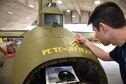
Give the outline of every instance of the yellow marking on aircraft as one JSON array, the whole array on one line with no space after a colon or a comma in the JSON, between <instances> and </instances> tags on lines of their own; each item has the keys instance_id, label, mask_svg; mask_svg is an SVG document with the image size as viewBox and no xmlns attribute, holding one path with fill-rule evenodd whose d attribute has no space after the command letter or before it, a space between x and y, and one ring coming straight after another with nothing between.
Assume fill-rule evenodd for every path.
<instances>
[{"instance_id":1,"label":"yellow marking on aircraft","mask_svg":"<svg viewBox=\"0 0 126 84\"><path fill-rule=\"evenodd\" d=\"M86 54L88 54L86 53L90 54L92 53L88 50L84 48L76 47L62 48L64 47L56 47L52 48L44 49L42 51L42 55L49 55L55 53L69 52L78 52Z\"/></svg>"}]
</instances>

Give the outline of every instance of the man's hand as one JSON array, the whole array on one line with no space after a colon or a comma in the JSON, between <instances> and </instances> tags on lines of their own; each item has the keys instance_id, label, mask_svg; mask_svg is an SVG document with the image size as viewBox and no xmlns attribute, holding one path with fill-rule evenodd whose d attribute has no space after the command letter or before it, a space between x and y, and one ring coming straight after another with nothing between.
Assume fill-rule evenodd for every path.
<instances>
[{"instance_id":1,"label":"man's hand","mask_svg":"<svg viewBox=\"0 0 126 84\"><path fill-rule=\"evenodd\" d=\"M80 43L84 45L85 45L85 42L89 39L86 39L83 35L76 33L75 36L76 40Z\"/></svg>"}]
</instances>

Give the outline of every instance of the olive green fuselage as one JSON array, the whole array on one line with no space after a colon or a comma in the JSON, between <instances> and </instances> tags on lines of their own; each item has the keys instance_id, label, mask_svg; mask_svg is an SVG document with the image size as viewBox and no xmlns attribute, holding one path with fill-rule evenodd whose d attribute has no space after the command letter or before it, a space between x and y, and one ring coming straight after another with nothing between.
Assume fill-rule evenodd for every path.
<instances>
[{"instance_id":1,"label":"olive green fuselage","mask_svg":"<svg viewBox=\"0 0 126 84\"><path fill-rule=\"evenodd\" d=\"M23 84L30 73L30 75L34 73L35 68L37 73L37 69L41 64L41 68L42 68L55 65L59 63L63 63L76 62L82 64L83 62L87 62L96 69L99 68L99 75L101 72L101 75L105 78L104 76L105 74L97 58L96 57L90 50L76 42L75 38L73 33L69 31L64 28L60 27L56 28L49 28L37 27L27 33L24 38L17 52L15 57L13 69L14 79L14 84ZM71 66L75 66L77 65L73 65Z\"/></svg>"}]
</instances>

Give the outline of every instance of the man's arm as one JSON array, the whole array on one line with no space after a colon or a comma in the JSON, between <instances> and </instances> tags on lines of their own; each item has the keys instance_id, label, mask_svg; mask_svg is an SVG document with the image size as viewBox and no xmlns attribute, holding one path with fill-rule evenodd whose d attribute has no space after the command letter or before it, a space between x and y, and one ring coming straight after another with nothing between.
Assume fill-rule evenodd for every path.
<instances>
[{"instance_id":1,"label":"man's arm","mask_svg":"<svg viewBox=\"0 0 126 84\"><path fill-rule=\"evenodd\" d=\"M100 48L95 45L87 39L85 38L83 38L85 37L79 34L76 34L75 37L79 43L80 43L87 47L99 58L105 61L109 61L113 60L110 56L108 52L106 52Z\"/></svg>"}]
</instances>

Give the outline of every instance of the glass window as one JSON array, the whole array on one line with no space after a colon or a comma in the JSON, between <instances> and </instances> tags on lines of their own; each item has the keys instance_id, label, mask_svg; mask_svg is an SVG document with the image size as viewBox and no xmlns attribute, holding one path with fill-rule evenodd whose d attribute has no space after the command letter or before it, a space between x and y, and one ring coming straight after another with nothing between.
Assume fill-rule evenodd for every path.
<instances>
[{"instance_id":1,"label":"glass window","mask_svg":"<svg viewBox=\"0 0 126 84\"><path fill-rule=\"evenodd\" d=\"M59 25L63 25L63 16L58 14L45 14L44 19L44 24L47 25L54 25L52 24Z\"/></svg>"}]
</instances>

